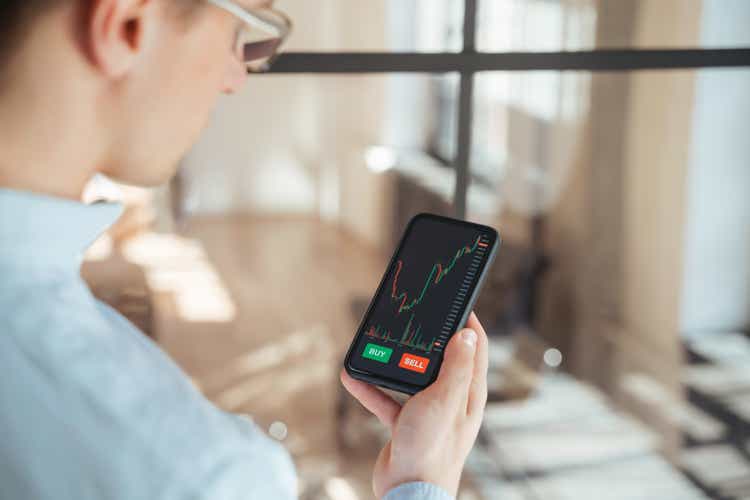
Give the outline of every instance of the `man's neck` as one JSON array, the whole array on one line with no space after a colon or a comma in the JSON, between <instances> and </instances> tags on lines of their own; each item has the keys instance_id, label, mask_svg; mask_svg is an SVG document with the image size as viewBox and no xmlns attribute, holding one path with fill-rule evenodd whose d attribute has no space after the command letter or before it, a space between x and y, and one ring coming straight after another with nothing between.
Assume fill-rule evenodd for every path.
<instances>
[{"instance_id":1,"label":"man's neck","mask_svg":"<svg viewBox=\"0 0 750 500\"><path fill-rule=\"evenodd\" d=\"M37 193L77 200L81 199L85 187L95 171L85 168L77 168L74 160L68 155L54 155L55 145L35 144L27 142L23 144L16 143L14 148L8 148L5 138L0 143L0 187ZM28 136L32 139L34 134L30 131Z\"/></svg>"},{"instance_id":2,"label":"man's neck","mask_svg":"<svg viewBox=\"0 0 750 500\"><path fill-rule=\"evenodd\" d=\"M85 187L93 174L73 171L62 160L58 163L48 162L36 162L32 159L16 160L13 155L8 155L4 150L0 156L0 187L4 188L31 192L80 201Z\"/></svg>"},{"instance_id":3,"label":"man's neck","mask_svg":"<svg viewBox=\"0 0 750 500\"><path fill-rule=\"evenodd\" d=\"M96 172L102 149L95 127L91 125L93 118L80 103L67 102L65 97L53 89L44 88L44 82L33 82L29 85L16 84L5 88L0 97L0 187L26 191L79 200L88 181Z\"/></svg>"}]
</instances>

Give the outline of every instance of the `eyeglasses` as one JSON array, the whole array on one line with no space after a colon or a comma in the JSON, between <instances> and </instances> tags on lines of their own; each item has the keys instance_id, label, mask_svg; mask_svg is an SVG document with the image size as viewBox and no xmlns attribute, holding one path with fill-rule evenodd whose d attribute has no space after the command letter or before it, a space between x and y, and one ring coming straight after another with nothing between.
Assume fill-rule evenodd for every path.
<instances>
[{"instance_id":1,"label":"eyeglasses","mask_svg":"<svg viewBox=\"0 0 750 500\"><path fill-rule=\"evenodd\" d=\"M288 37L292 29L292 22L286 15L277 10L270 8L263 8L248 10L238 5L231 0L206 0L210 3L232 14L241 20L242 24L237 33L234 49L239 58L245 63L248 73L263 73L267 71L279 55L281 47Z\"/></svg>"}]
</instances>

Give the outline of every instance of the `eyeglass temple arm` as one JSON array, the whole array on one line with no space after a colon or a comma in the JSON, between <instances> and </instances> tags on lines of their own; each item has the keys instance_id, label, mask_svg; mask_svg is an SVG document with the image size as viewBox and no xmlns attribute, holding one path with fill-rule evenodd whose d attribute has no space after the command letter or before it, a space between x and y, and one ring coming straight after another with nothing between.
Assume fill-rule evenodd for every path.
<instances>
[{"instance_id":1,"label":"eyeglass temple arm","mask_svg":"<svg viewBox=\"0 0 750 500\"><path fill-rule=\"evenodd\" d=\"M263 19L259 16L254 15L236 4L228 0L206 0L210 3L236 16L245 22L257 28L275 33L279 36L283 36L286 34L283 29L276 25Z\"/></svg>"}]
</instances>

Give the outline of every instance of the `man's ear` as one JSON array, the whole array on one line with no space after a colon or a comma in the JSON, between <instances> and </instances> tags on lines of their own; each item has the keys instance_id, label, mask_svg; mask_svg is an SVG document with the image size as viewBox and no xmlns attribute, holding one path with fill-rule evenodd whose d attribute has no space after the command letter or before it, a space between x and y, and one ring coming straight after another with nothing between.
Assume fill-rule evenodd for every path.
<instances>
[{"instance_id":1,"label":"man's ear","mask_svg":"<svg viewBox=\"0 0 750 500\"><path fill-rule=\"evenodd\" d=\"M152 30L155 26L155 0L90 0L85 35L85 41L92 63L107 76L115 79L123 76L134 66L143 52Z\"/></svg>"}]
</instances>

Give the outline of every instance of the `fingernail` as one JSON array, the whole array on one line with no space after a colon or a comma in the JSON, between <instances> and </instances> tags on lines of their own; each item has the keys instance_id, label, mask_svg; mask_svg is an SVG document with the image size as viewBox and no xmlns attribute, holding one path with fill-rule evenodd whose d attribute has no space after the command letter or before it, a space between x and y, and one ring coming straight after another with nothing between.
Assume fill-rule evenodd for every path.
<instances>
[{"instance_id":1,"label":"fingernail","mask_svg":"<svg viewBox=\"0 0 750 500\"><path fill-rule=\"evenodd\" d=\"M475 331L471 329L465 329L462 333L462 340L468 345L472 348L474 348L476 344L477 340L477 335Z\"/></svg>"}]
</instances>

